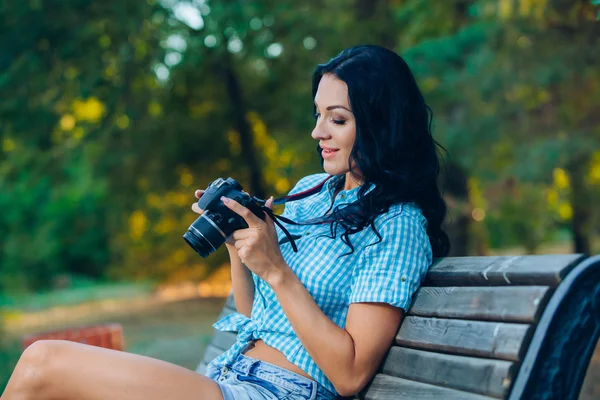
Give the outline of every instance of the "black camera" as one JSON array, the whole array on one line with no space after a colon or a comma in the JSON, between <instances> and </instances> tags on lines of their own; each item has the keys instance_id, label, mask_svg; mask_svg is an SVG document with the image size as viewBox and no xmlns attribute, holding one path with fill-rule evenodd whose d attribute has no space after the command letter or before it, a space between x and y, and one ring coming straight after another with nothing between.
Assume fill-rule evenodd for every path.
<instances>
[{"instance_id":1,"label":"black camera","mask_svg":"<svg viewBox=\"0 0 600 400\"><path fill-rule=\"evenodd\" d=\"M210 183L198 202L198 207L204 210L203 214L195 220L183 236L184 240L201 256L205 258L220 247L235 230L249 228L244 219L226 206L221 200L222 196L236 201L247 208L260 219L264 220L265 216L262 206L265 202L250 196L242 191L242 186L232 178L225 180L220 178Z\"/></svg>"}]
</instances>

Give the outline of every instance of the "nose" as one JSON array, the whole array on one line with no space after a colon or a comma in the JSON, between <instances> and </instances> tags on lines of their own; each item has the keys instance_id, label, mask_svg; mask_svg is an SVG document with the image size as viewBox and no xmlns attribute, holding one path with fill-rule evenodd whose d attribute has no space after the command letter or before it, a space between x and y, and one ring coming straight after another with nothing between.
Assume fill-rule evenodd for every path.
<instances>
[{"instance_id":1,"label":"nose","mask_svg":"<svg viewBox=\"0 0 600 400\"><path fill-rule=\"evenodd\" d=\"M323 127L321 123L318 120L311 134L312 138L316 140L326 140L331 138L331 136L327 131L327 129Z\"/></svg>"}]
</instances>

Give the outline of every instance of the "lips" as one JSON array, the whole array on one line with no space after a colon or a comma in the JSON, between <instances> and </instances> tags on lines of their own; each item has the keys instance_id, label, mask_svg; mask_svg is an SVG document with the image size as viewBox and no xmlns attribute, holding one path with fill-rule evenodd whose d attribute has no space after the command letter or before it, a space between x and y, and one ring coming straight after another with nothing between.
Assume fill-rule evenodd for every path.
<instances>
[{"instance_id":1,"label":"lips","mask_svg":"<svg viewBox=\"0 0 600 400\"><path fill-rule=\"evenodd\" d=\"M339 150L340 149L337 149L323 148L322 153L322 157L325 158L329 158L334 156Z\"/></svg>"}]
</instances>

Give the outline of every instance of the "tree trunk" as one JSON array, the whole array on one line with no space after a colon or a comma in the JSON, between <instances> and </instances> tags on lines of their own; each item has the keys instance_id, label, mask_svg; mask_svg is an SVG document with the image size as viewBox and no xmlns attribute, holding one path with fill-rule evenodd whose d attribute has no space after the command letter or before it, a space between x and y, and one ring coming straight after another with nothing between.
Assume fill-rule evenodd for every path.
<instances>
[{"instance_id":1,"label":"tree trunk","mask_svg":"<svg viewBox=\"0 0 600 400\"><path fill-rule=\"evenodd\" d=\"M448 216L445 222L444 227L450 239L451 246L449 256L464 256L468 254L469 231L470 224L472 220L470 212L467 183L467 176L463 168L456 163L448 162L445 169L442 167L443 174L442 179L445 190L444 195L448 204Z\"/></svg>"},{"instance_id":2,"label":"tree trunk","mask_svg":"<svg viewBox=\"0 0 600 400\"><path fill-rule=\"evenodd\" d=\"M239 80L228 57L227 59L224 71L228 96L232 107L232 115L235 127L240 136L241 150L243 158L249 171L250 179L250 184L249 193L254 196L265 199L266 193L264 186L261 166L259 164L257 152L255 147L251 128L246 118L246 108L244 103Z\"/></svg>"},{"instance_id":3,"label":"tree trunk","mask_svg":"<svg viewBox=\"0 0 600 400\"><path fill-rule=\"evenodd\" d=\"M567 167L571 180L571 204L573 212L571 224L573 243L573 251L577 253L591 254L590 241L592 214L592 202L590 190L586 187L585 180L585 175L589 166L589 157L579 155L574 157Z\"/></svg>"}]
</instances>

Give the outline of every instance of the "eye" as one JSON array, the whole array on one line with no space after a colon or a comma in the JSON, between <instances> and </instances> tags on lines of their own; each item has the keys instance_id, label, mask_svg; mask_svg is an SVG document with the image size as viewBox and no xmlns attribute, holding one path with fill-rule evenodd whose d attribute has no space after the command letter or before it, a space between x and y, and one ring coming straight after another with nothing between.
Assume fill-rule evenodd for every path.
<instances>
[{"instance_id":1,"label":"eye","mask_svg":"<svg viewBox=\"0 0 600 400\"><path fill-rule=\"evenodd\" d=\"M340 120L332 119L333 122L338 125L344 125L346 121L344 120Z\"/></svg>"}]
</instances>

